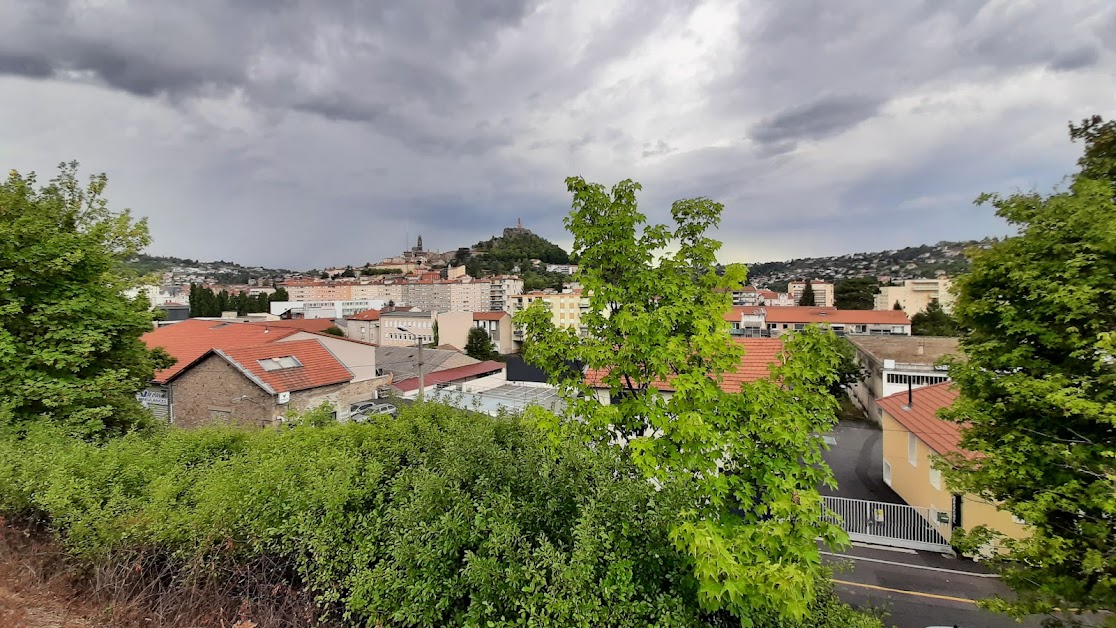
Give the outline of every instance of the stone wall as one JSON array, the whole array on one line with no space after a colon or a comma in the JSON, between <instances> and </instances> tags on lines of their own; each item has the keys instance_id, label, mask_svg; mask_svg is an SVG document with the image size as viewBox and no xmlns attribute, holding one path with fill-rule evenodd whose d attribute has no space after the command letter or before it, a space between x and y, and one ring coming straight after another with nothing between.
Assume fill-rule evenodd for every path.
<instances>
[{"instance_id":1,"label":"stone wall","mask_svg":"<svg viewBox=\"0 0 1116 628\"><path fill-rule=\"evenodd\" d=\"M174 424L181 427L190 428L216 423L261 426L272 425L272 419L278 412L274 398L253 383L235 368L219 356L211 355L179 376L171 383L172 391Z\"/></svg>"}]
</instances>

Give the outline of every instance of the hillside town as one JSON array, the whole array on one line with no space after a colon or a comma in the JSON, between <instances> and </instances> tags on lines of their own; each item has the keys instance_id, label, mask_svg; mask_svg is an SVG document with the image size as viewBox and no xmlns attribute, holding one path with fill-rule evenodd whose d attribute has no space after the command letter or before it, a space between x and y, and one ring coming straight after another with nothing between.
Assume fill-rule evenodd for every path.
<instances>
[{"instance_id":1,"label":"hillside town","mask_svg":"<svg viewBox=\"0 0 1116 628\"><path fill-rule=\"evenodd\" d=\"M794 3L771 0L410 2L0 0L0 295L0 628L442 628L677 628L1116 628L1116 118L1116 4L1109 2Z\"/></svg>"}]
</instances>

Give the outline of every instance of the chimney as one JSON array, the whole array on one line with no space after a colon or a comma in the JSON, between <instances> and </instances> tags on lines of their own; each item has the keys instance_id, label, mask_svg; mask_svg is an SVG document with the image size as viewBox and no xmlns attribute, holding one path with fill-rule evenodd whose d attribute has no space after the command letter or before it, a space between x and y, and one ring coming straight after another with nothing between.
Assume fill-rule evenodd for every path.
<instances>
[{"instance_id":1,"label":"chimney","mask_svg":"<svg viewBox=\"0 0 1116 628\"><path fill-rule=\"evenodd\" d=\"M913 406L913 382L908 378L908 399L907 403L904 407L905 410L910 410Z\"/></svg>"},{"instance_id":2,"label":"chimney","mask_svg":"<svg viewBox=\"0 0 1116 628\"><path fill-rule=\"evenodd\" d=\"M919 357L920 356L924 355L925 351L924 343L920 342L919 342L916 349L916 353Z\"/></svg>"}]
</instances>

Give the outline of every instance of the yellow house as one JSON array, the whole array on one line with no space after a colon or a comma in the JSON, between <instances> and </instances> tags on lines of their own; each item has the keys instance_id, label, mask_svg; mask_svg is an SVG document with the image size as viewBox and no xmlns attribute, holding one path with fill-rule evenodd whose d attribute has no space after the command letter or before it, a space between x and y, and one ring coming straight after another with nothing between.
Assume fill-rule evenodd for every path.
<instances>
[{"instance_id":1,"label":"yellow house","mask_svg":"<svg viewBox=\"0 0 1116 628\"><path fill-rule=\"evenodd\" d=\"M1027 534L1024 524L1010 513L999 509L993 504L971 494L958 494L950 491L939 470L943 461L937 457L949 453L966 453L960 446L960 425L937 418L938 411L951 405L958 395L949 381L887 396L876 402L882 412L883 444L883 479L909 505L928 509L930 517L950 524L938 527L948 542L955 528L971 529L983 525L1013 538L1021 538Z\"/></svg>"}]
</instances>

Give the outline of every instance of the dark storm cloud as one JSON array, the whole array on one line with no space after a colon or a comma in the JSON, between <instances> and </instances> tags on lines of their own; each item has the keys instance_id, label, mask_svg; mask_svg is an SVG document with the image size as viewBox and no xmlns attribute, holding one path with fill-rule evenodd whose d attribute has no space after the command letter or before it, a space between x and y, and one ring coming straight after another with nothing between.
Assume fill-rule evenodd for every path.
<instances>
[{"instance_id":1,"label":"dark storm cloud","mask_svg":"<svg viewBox=\"0 0 1116 628\"><path fill-rule=\"evenodd\" d=\"M1097 64L1100 58L1100 54L1097 48L1090 46L1084 46L1079 48L1059 54L1052 59L1049 65L1051 69L1061 71L1069 71L1091 67Z\"/></svg>"},{"instance_id":2,"label":"dark storm cloud","mask_svg":"<svg viewBox=\"0 0 1116 628\"><path fill-rule=\"evenodd\" d=\"M882 103L879 99L864 96L846 95L848 96L827 96L812 102L790 107L760 121L752 130L750 138L762 144L780 144L806 139L816 140L836 135L876 115Z\"/></svg>"}]
</instances>

